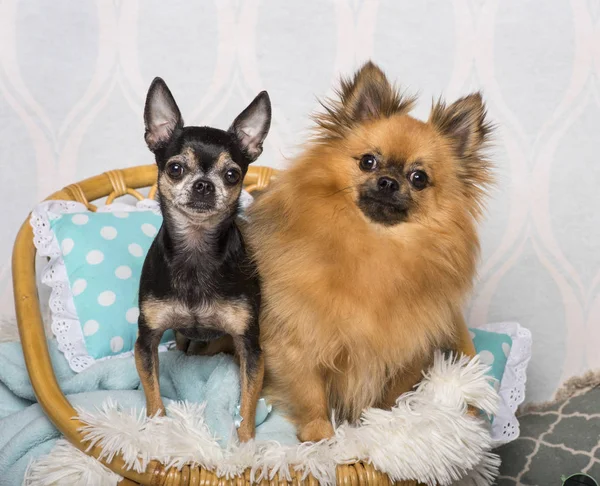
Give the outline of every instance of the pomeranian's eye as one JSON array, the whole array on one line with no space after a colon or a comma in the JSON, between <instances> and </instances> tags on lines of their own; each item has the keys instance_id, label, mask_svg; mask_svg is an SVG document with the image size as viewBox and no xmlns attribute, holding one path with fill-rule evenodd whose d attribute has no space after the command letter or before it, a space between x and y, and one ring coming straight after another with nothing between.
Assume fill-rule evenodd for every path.
<instances>
[{"instance_id":1,"label":"pomeranian's eye","mask_svg":"<svg viewBox=\"0 0 600 486\"><path fill-rule=\"evenodd\" d=\"M174 179L178 179L181 178L184 172L184 168L183 167L180 163L175 162L170 164L169 164L167 168L167 172L170 177Z\"/></svg>"},{"instance_id":2,"label":"pomeranian's eye","mask_svg":"<svg viewBox=\"0 0 600 486\"><path fill-rule=\"evenodd\" d=\"M416 170L409 173L408 178L413 187L418 190L422 190L427 186L428 182L428 176L424 171L420 170Z\"/></svg>"},{"instance_id":3,"label":"pomeranian's eye","mask_svg":"<svg viewBox=\"0 0 600 486\"><path fill-rule=\"evenodd\" d=\"M225 180L230 184L236 184L240 179L241 175L239 171L235 169L229 169L225 174Z\"/></svg>"},{"instance_id":4,"label":"pomeranian's eye","mask_svg":"<svg viewBox=\"0 0 600 486\"><path fill-rule=\"evenodd\" d=\"M373 171L377 166L377 160L374 155L370 154L366 154L361 157L359 164L360 169L364 171Z\"/></svg>"}]
</instances>

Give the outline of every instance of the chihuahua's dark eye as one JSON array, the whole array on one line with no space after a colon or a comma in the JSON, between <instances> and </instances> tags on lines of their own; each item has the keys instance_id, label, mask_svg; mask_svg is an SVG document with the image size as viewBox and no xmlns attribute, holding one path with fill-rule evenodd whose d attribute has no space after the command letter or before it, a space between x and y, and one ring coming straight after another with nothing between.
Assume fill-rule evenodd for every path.
<instances>
[{"instance_id":1,"label":"chihuahua's dark eye","mask_svg":"<svg viewBox=\"0 0 600 486\"><path fill-rule=\"evenodd\" d=\"M428 183L428 176L424 171L420 170L416 170L408 173L408 179L415 189L420 190L424 189Z\"/></svg>"},{"instance_id":2,"label":"chihuahua's dark eye","mask_svg":"<svg viewBox=\"0 0 600 486\"><path fill-rule=\"evenodd\" d=\"M241 175L239 171L235 169L229 169L225 174L225 180L230 184L236 184L240 179Z\"/></svg>"},{"instance_id":3,"label":"chihuahua's dark eye","mask_svg":"<svg viewBox=\"0 0 600 486\"><path fill-rule=\"evenodd\" d=\"M183 166L179 163L174 162L176 163L171 163L167 168L167 172L170 177L176 179L182 177L184 171Z\"/></svg>"},{"instance_id":4,"label":"chihuahua's dark eye","mask_svg":"<svg viewBox=\"0 0 600 486\"><path fill-rule=\"evenodd\" d=\"M361 157L359 164L360 169L364 171L372 171L376 169L377 165L377 160L374 155L370 154L366 154Z\"/></svg>"}]
</instances>

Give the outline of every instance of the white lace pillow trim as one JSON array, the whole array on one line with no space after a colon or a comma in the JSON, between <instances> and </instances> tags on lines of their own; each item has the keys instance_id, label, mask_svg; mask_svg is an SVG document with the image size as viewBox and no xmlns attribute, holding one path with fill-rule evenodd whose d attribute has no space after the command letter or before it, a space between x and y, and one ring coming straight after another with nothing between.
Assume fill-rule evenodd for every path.
<instances>
[{"instance_id":1,"label":"white lace pillow trim","mask_svg":"<svg viewBox=\"0 0 600 486\"><path fill-rule=\"evenodd\" d=\"M37 206L31 214L30 223L33 229L34 237L33 241L39 255L49 259L41 272L41 281L52 289L49 304L51 315L51 329L57 341L58 348L64 355L73 371L80 372L92 365L97 361L113 358L120 358L134 355L132 350L113 356L96 359L89 355L85 345L81 324L77 315L66 268L59 243L49 223L63 214L87 212L86 206L80 203L71 201L46 201ZM160 215L159 204L153 200L146 199L139 202L134 206L130 204L116 203L98 208L98 212L132 211L152 211ZM170 342L159 346L159 351L166 351L170 346Z\"/></svg>"},{"instance_id":2,"label":"white lace pillow trim","mask_svg":"<svg viewBox=\"0 0 600 486\"><path fill-rule=\"evenodd\" d=\"M512 344L498 393L500 397L499 408L492 425L492 437L494 448L515 440L520 434L519 422L516 416L517 407L525 400L526 373L527 367L531 357L532 339L530 331L515 322L502 322L483 325L480 329L509 335L512 340Z\"/></svg>"}]
</instances>

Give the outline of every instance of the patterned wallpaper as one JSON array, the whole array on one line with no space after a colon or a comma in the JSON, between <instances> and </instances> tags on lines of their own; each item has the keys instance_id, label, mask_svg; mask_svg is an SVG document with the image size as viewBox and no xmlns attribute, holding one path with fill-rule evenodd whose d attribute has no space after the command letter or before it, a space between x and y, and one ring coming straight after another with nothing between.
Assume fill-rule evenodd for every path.
<instances>
[{"instance_id":1,"label":"patterned wallpaper","mask_svg":"<svg viewBox=\"0 0 600 486\"><path fill-rule=\"evenodd\" d=\"M455 98L474 89L482 89L492 118L500 126L493 151L500 178L482 228L483 253L477 289L467 313L471 325L500 320L518 320L534 333L534 355L529 372L528 401L547 400L566 377L600 366L600 101L600 1L496 0L377 1L359 0L216 0L212 1L108 0L86 1L0 0L0 154L4 232L0 245L0 307L4 316L12 315L10 251L17 228L35 202L64 185L109 169L152 162L143 141L142 104L151 78L162 75L172 89L188 123L227 127L235 115L263 88L270 92L274 108L273 125L260 163L283 168L305 138L310 123L307 115L318 107L315 96L328 95L339 73L349 73L367 58L372 58L406 89L421 94L416 116L426 117L433 97Z\"/></svg>"}]
</instances>

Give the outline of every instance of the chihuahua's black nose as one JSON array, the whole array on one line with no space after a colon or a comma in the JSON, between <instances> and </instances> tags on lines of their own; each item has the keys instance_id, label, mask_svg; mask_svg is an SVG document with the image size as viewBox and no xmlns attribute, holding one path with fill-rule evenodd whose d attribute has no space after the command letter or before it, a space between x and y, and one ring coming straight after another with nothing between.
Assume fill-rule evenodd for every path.
<instances>
[{"instance_id":1,"label":"chihuahua's black nose","mask_svg":"<svg viewBox=\"0 0 600 486\"><path fill-rule=\"evenodd\" d=\"M385 193L390 193L390 194L399 190L399 184L396 180L389 177L381 177L377 183L378 190Z\"/></svg>"},{"instance_id":2,"label":"chihuahua's black nose","mask_svg":"<svg viewBox=\"0 0 600 486\"><path fill-rule=\"evenodd\" d=\"M204 179L200 179L194 183L193 188L195 192L203 196L209 195L213 193L215 189L215 187L213 183L209 181Z\"/></svg>"}]
</instances>

